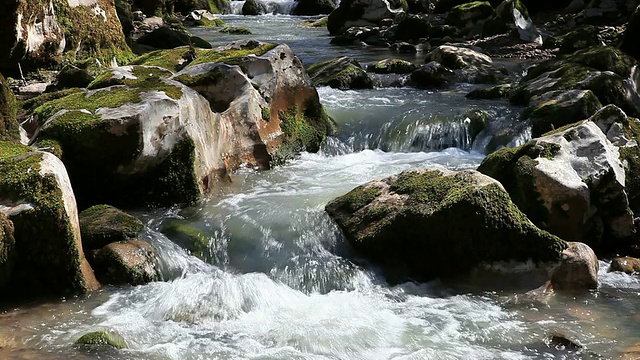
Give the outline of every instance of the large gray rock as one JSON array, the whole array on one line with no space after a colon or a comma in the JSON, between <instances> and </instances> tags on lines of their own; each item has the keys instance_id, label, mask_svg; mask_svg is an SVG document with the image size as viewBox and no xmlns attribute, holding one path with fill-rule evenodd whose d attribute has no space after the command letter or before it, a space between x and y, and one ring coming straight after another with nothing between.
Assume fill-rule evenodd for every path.
<instances>
[{"instance_id":1,"label":"large gray rock","mask_svg":"<svg viewBox=\"0 0 640 360\"><path fill-rule=\"evenodd\" d=\"M466 48L447 45L443 45L437 47L428 54L425 62L435 61L448 68L453 70L460 81L472 83L495 83L504 76L494 65L492 60L488 55Z\"/></svg>"},{"instance_id":2,"label":"large gray rock","mask_svg":"<svg viewBox=\"0 0 640 360\"><path fill-rule=\"evenodd\" d=\"M0 245L0 271L5 271L0 276L0 291L8 297L57 295L82 293L99 287L92 270L85 258L82 245L76 203L70 180L62 162L52 154L37 151L25 146L0 141L0 210L13 226L13 247L5 238ZM9 228L4 220L5 231Z\"/></svg>"},{"instance_id":3,"label":"large gray rock","mask_svg":"<svg viewBox=\"0 0 640 360\"><path fill-rule=\"evenodd\" d=\"M336 35L344 33L348 28L356 26L378 26L381 20L388 19L393 19L402 14L404 14L404 10L399 6L393 6L393 2L384 0L345 0L340 2L339 7L330 14L328 21L327 27L331 35Z\"/></svg>"},{"instance_id":4,"label":"large gray rock","mask_svg":"<svg viewBox=\"0 0 640 360\"><path fill-rule=\"evenodd\" d=\"M468 274L470 270L482 264L504 261L524 262L530 259L534 262L558 262L567 245L564 241L536 227L527 218L512 202L503 187L495 180L474 171L455 172L446 170L411 169L398 175L370 182L326 204L326 211L336 222L355 251L371 261L415 279L422 280Z\"/></svg>"},{"instance_id":5,"label":"large gray rock","mask_svg":"<svg viewBox=\"0 0 640 360\"><path fill-rule=\"evenodd\" d=\"M483 161L478 170L498 180L504 185L514 202L537 226L565 240L582 242L596 249L610 248L621 242L626 242L634 231L633 218L629 210L629 205L625 188L625 173L617 147L610 142L597 124L591 121L585 121L566 129L532 140L519 148L505 148L492 153Z\"/></svg>"}]
</instances>

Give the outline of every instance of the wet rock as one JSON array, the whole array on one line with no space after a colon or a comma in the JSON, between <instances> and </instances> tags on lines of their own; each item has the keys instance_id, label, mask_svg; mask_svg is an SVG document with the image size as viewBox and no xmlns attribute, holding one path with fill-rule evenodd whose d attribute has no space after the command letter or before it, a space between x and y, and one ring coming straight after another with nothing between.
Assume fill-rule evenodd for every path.
<instances>
[{"instance_id":1,"label":"wet rock","mask_svg":"<svg viewBox=\"0 0 640 360\"><path fill-rule=\"evenodd\" d=\"M262 1L258 0L246 0L242 8L242 14L245 15L253 15L253 16L257 15L266 14L267 12L267 7Z\"/></svg>"},{"instance_id":2,"label":"wet rock","mask_svg":"<svg viewBox=\"0 0 640 360\"><path fill-rule=\"evenodd\" d=\"M13 1L8 2L0 15L0 41L5 49L12 50L0 52L0 72L5 75L19 76L18 62L25 73L42 68L52 68L71 58L78 60L95 57L105 64L110 64L114 61L123 62L131 60L133 55L126 43L121 24L117 16L114 2L109 0L57 2L54 11L54 5L44 6L38 1L31 0L23 2Z\"/></svg>"},{"instance_id":3,"label":"wet rock","mask_svg":"<svg viewBox=\"0 0 640 360\"><path fill-rule=\"evenodd\" d=\"M524 112L523 116L531 120L532 126L532 137L538 137L547 132L589 117L602 107L597 97L589 90L570 90L568 91L554 91L532 97L527 108Z\"/></svg>"},{"instance_id":4,"label":"wet rock","mask_svg":"<svg viewBox=\"0 0 640 360\"><path fill-rule=\"evenodd\" d=\"M432 29L436 20L433 15L423 14L410 14L399 22L395 35L395 39L404 41L415 40L422 38L428 38L432 36Z\"/></svg>"},{"instance_id":5,"label":"wet rock","mask_svg":"<svg viewBox=\"0 0 640 360\"><path fill-rule=\"evenodd\" d=\"M559 350L578 351L584 348L578 343L567 338L566 336L559 333L553 333L548 336L545 340L548 346Z\"/></svg>"},{"instance_id":6,"label":"wet rock","mask_svg":"<svg viewBox=\"0 0 640 360\"><path fill-rule=\"evenodd\" d=\"M69 64L64 66L61 70L56 76L56 82L53 87L49 87L47 91L49 91L52 89L59 90L71 88L84 88L88 86L95 78L92 74L89 73L88 69Z\"/></svg>"},{"instance_id":7,"label":"wet rock","mask_svg":"<svg viewBox=\"0 0 640 360\"><path fill-rule=\"evenodd\" d=\"M212 255L210 245L212 238L204 231L184 221L177 219L169 219L163 223L161 230L166 236L183 248L189 251L189 253L207 262L212 262L215 260Z\"/></svg>"},{"instance_id":8,"label":"wet rock","mask_svg":"<svg viewBox=\"0 0 640 360\"><path fill-rule=\"evenodd\" d=\"M1 292L13 296L40 296L84 293L99 286L89 265L85 258L82 246L75 198L64 166L60 160L51 154L20 145L6 142L0 142L0 210L13 225L15 245L9 272L11 274Z\"/></svg>"},{"instance_id":9,"label":"wet rock","mask_svg":"<svg viewBox=\"0 0 640 360\"><path fill-rule=\"evenodd\" d=\"M195 45L202 48L210 48L211 46L209 43L196 37L193 37L182 31L175 30L168 27L164 26L156 29L151 32L144 35L136 40L137 43L159 49L171 49L182 46L194 44Z\"/></svg>"},{"instance_id":10,"label":"wet rock","mask_svg":"<svg viewBox=\"0 0 640 360\"><path fill-rule=\"evenodd\" d=\"M340 2L339 7L329 14L327 27L331 35L336 35L343 34L348 28L356 26L378 26L381 21L385 19L393 19L405 13L400 4L392 1L376 0L345 0Z\"/></svg>"},{"instance_id":11,"label":"wet rock","mask_svg":"<svg viewBox=\"0 0 640 360\"><path fill-rule=\"evenodd\" d=\"M554 269L551 278L551 283L555 291L566 292L577 292L594 289L598 288L598 275L599 265L597 257L591 248L583 243L573 242L569 242L567 249L563 250L561 259L558 266Z\"/></svg>"},{"instance_id":12,"label":"wet rock","mask_svg":"<svg viewBox=\"0 0 640 360\"><path fill-rule=\"evenodd\" d=\"M454 25L460 28L471 27L480 20L486 19L493 14L493 8L488 1L473 1L453 7L448 13L446 20L447 24Z\"/></svg>"},{"instance_id":13,"label":"wet rock","mask_svg":"<svg viewBox=\"0 0 640 360\"><path fill-rule=\"evenodd\" d=\"M445 87L452 84L456 81L456 76L453 71L437 62L434 61L422 66L411 73L411 82L416 86L422 88L436 88Z\"/></svg>"},{"instance_id":14,"label":"wet rock","mask_svg":"<svg viewBox=\"0 0 640 360\"><path fill-rule=\"evenodd\" d=\"M349 89L354 89L373 88L373 82L369 76L355 59L347 57L341 57L310 65L307 69L313 83L317 86L328 86L344 90Z\"/></svg>"},{"instance_id":15,"label":"wet rock","mask_svg":"<svg viewBox=\"0 0 640 360\"><path fill-rule=\"evenodd\" d=\"M435 61L450 69L454 70L458 78L462 81L472 83L496 83L503 75L493 64L492 59L486 55L471 49L446 45L442 45L432 50L426 58L425 62Z\"/></svg>"},{"instance_id":16,"label":"wet rock","mask_svg":"<svg viewBox=\"0 0 640 360\"><path fill-rule=\"evenodd\" d=\"M385 59L372 64L367 67L367 71L380 74L407 74L412 72L416 69L416 65L410 62L404 60L398 59Z\"/></svg>"},{"instance_id":17,"label":"wet rock","mask_svg":"<svg viewBox=\"0 0 640 360\"><path fill-rule=\"evenodd\" d=\"M485 88L481 88L473 90L466 95L467 98L474 99L508 99L510 96L512 88L512 84L504 84Z\"/></svg>"},{"instance_id":18,"label":"wet rock","mask_svg":"<svg viewBox=\"0 0 640 360\"><path fill-rule=\"evenodd\" d=\"M598 28L590 25L586 25L571 31L564 35L557 38L556 40L559 45L559 50L558 54L570 54L576 51L600 46L604 46L604 42L601 36Z\"/></svg>"},{"instance_id":19,"label":"wet rock","mask_svg":"<svg viewBox=\"0 0 640 360\"><path fill-rule=\"evenodd\" d=\"M610 272L614 271L623 272L627 274L632 274L640 272L640 259L628 257L619 257L612 260L609 270Z\"/></svg>"},{"instance_id":20,"label":"wet rock","mask_svg":"<svg viewBox=\"0 0 640 360\"><path fill-rule=\"evenodd\" d=\"M159 280L161 278L154 249L147 242L140 240L130 240L125 242L116 242L108 244L96 253L92 262L96 275L102 283L115 284L122 284L139 285Z\"/></svg>"},{"instance_id":21,"label":"wet rock","mask_svg":"<svg viewBox=\"0 0 640 360\"><path fill-rule=\"evenodd\" d=\"M526 144L517 148L505 148L492 153L483 161L478 170L483 173L493 177L502 183L517 206L539 227L566 240L582 242L596 249L600 249L626 243L633 230L633 222L625 189L625 175L617 147L610 143L599 127L593 121L585 121L578 124L532 140Z\"/></svg>"},{"instance_id":22,"label":"wet rock","mask_svg":"<svg viewBox=\"0 0 640 360\"><path fill-rule=\"evenodd\" d=\"M519 38L524 41L542 44L542 38L541 34L537 29L530 18L529 13L523 2L519 0L505 0L497 7L492 17L485 22L482 32L482 36L488 36L505 33L513 30L517 31Z\"/></svg>"},{"instance_id":23,"label":"wet rock","mask_svg":"<svg viewBox=\"0 0 640 360\"><path fill-rule=\"evenodd\" d=\"M640 358L640 344L634 344L634 345L627 347L622 353L620 359L623 360L636 360Z\"/></svg>"},{"instance_id":24,"label":"wet rock","mask_svg":"<svg viewBox=\"0 0 640 360\"><path fill-rule=\"evenodd\" d=\"M516 261L553 262L559 260L567 244L558 238L535 227L510 200L508 194L498 182L475 171L456 172L445 170L412 169L398 175L370 182L328 203L325 209L342 230L353 249L372 262L419 280L425 280L466 274L480 264L501 261ZM465 262L449 261L464 256ZM460 226L459 219L464 219L466 226ZM425 262L425 253L430 258Z\"/></svg>"},{"instance_id":25,"label":"wet rock","mask_svg":"<svg viewBox=\"0 0 640 360\"><path fill-rule=\"evenodd\" d=\"M9 87L5 78L0 73L0 141L11 141L16 142L20 140L20 126L17 120L18 104L14 94Z\"/></svg>"},{"instance_id":26,"label":"wet rock","mask_svg":"<svg viewBox=\"0 0 640 360\"><path fill-rule=\"evenodd\" d=\"M335 8L334 3L330 0L297 0L297 4L293 10L292 15L305 16L313 16L317 15L330 14Z\"/></svg>"},{"instance_id":27,"label":"wet rock","mask_svg":"<svg viewBox=\"0 0 640 360\"><path fill-rule=\"evenodd\" d=\"M123 338L118 334L114 332L110 331L93 331L95 332L90 332L83 335L75 342L76 345L80 345L92 347L98 347L107 346L112 347L119 350L128 348L128 346L124 338Z\"/></svg>"},{"instance_id":28,"label":"wet rock","mask_svg":"<svg viewBox=\"0 0 640 360\"><path fill-rule=\"evenodd\" d=\"M83 246L85 250L99 249L110 243L129 240L137 237L144 227L141 221L134 217L114 207L107 205L95 205L83 211L79 214L79 219Z\"/></svg>"},{"instance_id":29,"label":"wet rock","mask_svg":"<svg viewBox=\"0 0 640 360\"><path fill-rule=\"evenodd\" d=\"M638 34L640 34L640 6L638 6L633 13L630 18L625 31L622 43L620 47L622 50L631 56L640 61L640 45L637 38Z\"/></svg>"}]
</instances>

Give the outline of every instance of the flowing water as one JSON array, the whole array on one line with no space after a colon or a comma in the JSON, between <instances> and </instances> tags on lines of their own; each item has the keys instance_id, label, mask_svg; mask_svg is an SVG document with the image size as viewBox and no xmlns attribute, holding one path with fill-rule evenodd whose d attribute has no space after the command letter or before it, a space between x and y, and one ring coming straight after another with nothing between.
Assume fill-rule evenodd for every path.
<instances>
[{"instance_id":1,"label":"flowing water","mask_svg":"<svg viewBox=\"0 0 640 360\"><path fill-rule=\"evenodd\" d=\"M378 270L355 255L323 209L328 201L365 182L417 166L474 170L482 160L484 150L508 123L517 122L517 111L504 102L467 101L464 97L470 86L463 85L440 93L399 87L347 92L320 87L321 100L342 130L335 138L329 138L319 154L306 154L282 167L260 173L246 168L232 175L232 180L208 199L191 208L135 213L147 224L144 236L157 250L164 281L136 287L110 287L86 297L29 305L0 312L0 359L466 359L615 359L625 348L638 342L640 278L606 271L609 264L601 262L599 291L577 297L532 298L514 291L487 291L472 284L419 283L388 284ZM393 55L382 50L330 47L325 31L295 27L302 19L284 16L227 17L232 25L254 27L256 38L289 43L306 63L347 53L365 63ZM189 226L204 235L209 245L203 261L189 254L161 232L171 223ZM85 332L103 329L117 332L125 338L130 348L122 351L91 351L71 345ZM468 112L482 109L490 116L486 129L473 138L469 127ZM583 352L549 345L548 337L559 333L586 346ZM515 131L506 142L520 144L530 136L525 128ZM194 30L216 44L236 37Z\"/></svg>"}]
</instances>

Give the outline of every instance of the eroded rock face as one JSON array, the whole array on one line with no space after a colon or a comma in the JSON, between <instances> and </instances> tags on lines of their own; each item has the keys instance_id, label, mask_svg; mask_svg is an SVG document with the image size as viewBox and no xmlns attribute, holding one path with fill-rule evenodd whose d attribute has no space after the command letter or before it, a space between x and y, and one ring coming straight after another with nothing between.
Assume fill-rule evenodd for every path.
<instances>
[{"instance_id":1,"label":"eroded rock face","mask_svg":"<svg viewBox=\"0 0 640 360\"><path fill-rule=\"evenodd\" d=\"M393 19L397 16L405 12L400 6L393 6L393 2L384 0L346 0L340 2L340 6L329 15L327 27L331 35L336 35L344 33L348 28L356 26L377 26L383 19Z\"/></svg>"},{"instance_id":2,"label":"eroded rock face","mask_svg":"<svg viewBox=\"0 0 640 360\"><path fill-rule=\"evenodd\" d=\"M14 228L15 252L12 256L11 275L3 292L14 296L51 294L55 295L81 293L94 289L99 286L89 265L84 256L81 240L75 199L69 178L61 161L52 154L34 151L26 146L1 144L0 159L0 210L12 223Z\"/></svg>"},{"instance_id":3,"label":"eroded rock face","mask_svg":"<svg viewBox=\"0 0 640 360\"><path fill-rule=\"evenodd\" d=\"M42 124L33 141L57 144L61 150L61 157L67 166L78 198L83 207L101 203L109 203L123 207L152 203L164 205L191 203L215 186L220 177L242 165L263 169L291 157L302 150L317 151L325 135L333 131L333 124L320 105L318 95L298 59L285 44L280 46L244 41L210 51L198 50L196 60L186 66L179 63L186 48L149 53L135 62L143 65L116 68L93 81L88 92L80 92L46 103L35 111ZM173 71L185 68L174 76L171 71L147 65L163 65Z\"/></svg>"},{"instance_id":4,"label":"eroded rock face","mask_svg":"<svg viewBox=\"0 0 640 360\"><path fill-rule=\"evenodd\" d=\"M359 253L371 261L415 279L421 280L462 275L481 264L502 261L518 261L551 262L558 261L567 244L558 238L537 228L511 201L507 193L498 182L475 171L460 171L412 169L395 176L370 182L328 203L325 209L342 230L352 247ZM451 261L451 259L464 259L464 261ZM460 226L462 220L466 225Z\"/></svg>"},{"instance_id":5,"label":"eroded rock face","mask_svg":"<svg viewBox=\"0 0 640 360\"><path fill-rule=\"evenodd\" d=\"M115 60L119 62L129 60L133 57L125 41L121 25L116 14L114 0L31 0L25 1L9 0L0 17L0 41L7 50L0 53L0 72L11 75L19 73L18 62L25 72L56 65L66 57L80 59L95 57L108 64Z\"/></svg>"},{"instance_id":6,"label":"eroded rock face","mask_svg":"<svg viewBox=\"0 0 640 360\"><path fill-rule=\"evenodd\" d=\"M483 161L478 170L500 181L506 188L514 202L540 228L569 241L579 241L598 249L610 247L619 242L625 242L633 232L633 221L625 189L625 173L618 148L611 143L595 122L585 121L570 128L535 139L518 148L502 149L491 154Z\"/></svg>"}]
</instances>

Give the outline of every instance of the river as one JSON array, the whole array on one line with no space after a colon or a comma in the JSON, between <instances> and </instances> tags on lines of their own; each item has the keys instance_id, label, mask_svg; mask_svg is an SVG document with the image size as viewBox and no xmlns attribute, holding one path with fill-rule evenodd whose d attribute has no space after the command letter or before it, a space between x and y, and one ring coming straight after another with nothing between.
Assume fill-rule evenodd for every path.
<instances>
[{"instance_id":1,"label":"river","mask_svg":"<svg viewBox=\"0 0 640 360\"><path fill-rule=\"evenodd\" d=\"M109 287L87 296L22 306L0 314L0 339L14 339L0 346L0 357L10 359L316 359L605 359L616 358L625 348L636 343L640 308L640 280L633 276L607 272L608 264L601 260L599 291L575 297L557 295L545 301L530 300L520 292L489 290L471 284L409 283L390 285L377 270L351 252L340 232L323 210L326 202L365 182L417 166L474 170L483 159L485 148L497 130L517 120L518 111L505 101L471 101L463 97L472 87L463 85L439 92L402 88L343 91L319 87L321 100L342 131L328 140L319 154L303 153L299 158L273 170L258 172L246 168L232 174L232 183L223 186L202 202L187 209L162 209L132 213L147 223L143 238L156 247L165 281L134 287ZM398 55L381 49L331 46L326 30L297 27L303 19L285 15L250 17L231 15L224 18L230 25L250 27L258 40L288 43L306 64L346 54L364 63ZM194 227L207 236L210 245L205 262L187 253L162 233L164 225L175 221ZM103 329L117 331L129 344L128 350L88 352L71 345L85 332ZM473 109L489 112L493 126L475 139L470 138L464 114ZM586 346L582 352L548 346L547 337L558 333ZM216 45L242 37L193 28L193 32ZM511 145L521 144L529 136L525 128L510 138ZM404 55L406 59L420 64L424 55Z\"/></svg>"}]
</instances>

